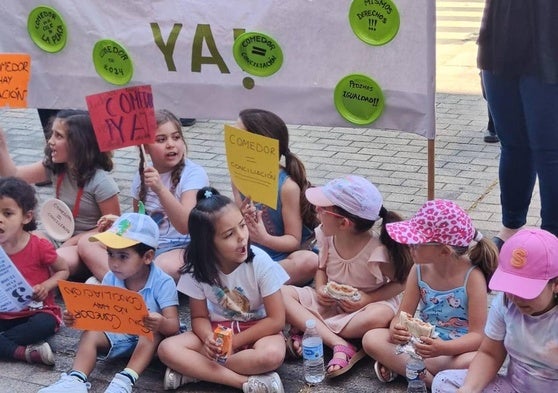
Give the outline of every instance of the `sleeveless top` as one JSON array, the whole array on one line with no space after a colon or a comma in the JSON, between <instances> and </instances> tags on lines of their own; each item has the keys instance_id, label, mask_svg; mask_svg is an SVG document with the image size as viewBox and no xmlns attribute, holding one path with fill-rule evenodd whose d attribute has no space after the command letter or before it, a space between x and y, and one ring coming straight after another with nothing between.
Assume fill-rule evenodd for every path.
<instances>
[{"instance_id":1,"label":"sleeveless top","mask_svg":"<svg viewBox=\"0 0 558 393\"><path fill-rule=\"evenodd\" d=\"M468 306L468 299L466 289L467 282L471 271L476 267L472 265L466 273L463 286L443 291L438 291L431 288L426 282L422 281L420 266L416 266L417 270L418 282L421 298L419 304L419 316L421 320L428 322L435 326L435 330L439 337L444 340L451 340L462 336L468 333L469 322L467 314Z\"/></svg>"},{"instance_id":2,"label":"sleeveless top","mask_svg":"<svg viewBox=\"0 0 558 393\"><path fill-rule=\"evenodd\" d=\"M282 203L279 195L282 187L289 175L282 167L279 171L277 204L276 209L274 209L262 204L256 204L257 208L262 211L262 218L266 229L269 234L275 236L283 236L285 233L284 224L282 214ZM283 252L274 250L259 244L253 243L270 255L274 261L280 261L288 257L291 252ZM314 231L303 224L301 240L301 246L314 236Z\"/></svg>"}]
</instances>

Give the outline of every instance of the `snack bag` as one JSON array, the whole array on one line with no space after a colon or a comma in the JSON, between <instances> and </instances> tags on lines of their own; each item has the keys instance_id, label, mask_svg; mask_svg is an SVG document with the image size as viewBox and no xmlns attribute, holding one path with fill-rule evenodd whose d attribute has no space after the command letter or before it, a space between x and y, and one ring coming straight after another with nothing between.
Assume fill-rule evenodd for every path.
<instances>
[{"instance_id":1,"label":"snack bag","mask_svg":"<svg viewBox=\"0 0 558 393\"><path fill-rule=\"evenodd\" d=\"M233 329L225 327L219 324L214 331L214 338L217 343L220 347L220 353L216 359L219 363L223 364L227 361L228 356L232 354L232 343Z\"/></svg>"}]
</instances>

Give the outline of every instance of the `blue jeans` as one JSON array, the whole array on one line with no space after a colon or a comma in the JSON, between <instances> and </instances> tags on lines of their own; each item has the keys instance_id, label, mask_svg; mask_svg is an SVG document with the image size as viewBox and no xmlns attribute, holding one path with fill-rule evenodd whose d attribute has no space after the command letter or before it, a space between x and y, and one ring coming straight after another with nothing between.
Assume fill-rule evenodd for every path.
<instances>
[{"instance_id":1,"label":"blue jeans","mask_svg":"<svg viewBox=\"0 0 558 393\"><path fill-rule=\"evenodd\" d=\"M493 118L496 132L500 140L501 148L499 171L502 213L502 223L505 227L515 229L525 225L535 181L538 175L541 204L541 228L558 236L558 84L548 84L533 76L509 77L494 74L489 71L482 71L482 78L490 111Z\"/></svg>"}]
</instances>

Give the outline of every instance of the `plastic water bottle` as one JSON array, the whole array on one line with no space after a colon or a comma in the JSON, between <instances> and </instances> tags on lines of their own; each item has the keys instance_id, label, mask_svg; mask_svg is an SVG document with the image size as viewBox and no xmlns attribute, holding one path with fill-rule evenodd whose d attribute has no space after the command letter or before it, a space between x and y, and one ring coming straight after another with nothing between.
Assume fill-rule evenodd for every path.
<instances>
[{"instance_id":1,"label":"plastic water bottle","mask_svg":"<svg viewBox=\"0 0 558 393\"><path fill-rule=\"evenodd\" d=\"M420 375L424 373L426 369L424 361L420 357L411 356L410 357L406 364L406 377L408 381L420 380Z\"/></svg>"},{"instance_id":2,"label":"plastic water bottle","mask_svg":"<svg viewBox=\"0 0 558 393\"><path fill-rule=\"evenodd\" d=\"M307 383L312 384L316 384L322 382L325 377L325 372L323 352L323 342L316 328L316 322L313 318L306 321L306 329L303 336L302 343L303 361L304 377Z\"/></svg>"},{"instance_id":3,"label":"plastic water bottle","mask_svg":"<svg viewBox=\"0 0 558 393\"><path fill-rule=\"evenodd\" d=\"M407 393L427 393L427 389L424 381L420 380L413 380L409 381L407 391Z\"/></svg>"}]
</instances>

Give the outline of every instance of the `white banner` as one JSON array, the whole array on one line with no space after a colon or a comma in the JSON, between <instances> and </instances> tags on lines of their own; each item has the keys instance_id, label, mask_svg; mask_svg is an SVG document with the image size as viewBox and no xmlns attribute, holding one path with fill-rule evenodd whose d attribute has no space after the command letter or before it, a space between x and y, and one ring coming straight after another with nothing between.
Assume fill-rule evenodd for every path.
<instances>
[{"instance_id":1,"label":"white banner","mask_svg":"<svg viewBox=\"0 0 558 393\"><path fill-rule=\"evenodd\" d=\"M433 138L435 133L434 106L435 78L435 0L257 0L118 0L114 1L68 0L3 0L0 4L0 53L29 53L31 57L31 79L27 93L29 107L64 108L86 108L85 96L126 86L151 85L155 107L169 109L181 117L234 120L241 109L255 107L272 110L289 123L328 126L362 126L407 131ZM363 75L373 80L382 91L385 105L379 117L355 123L342 116L336 107L333 96L336 87L342 79L351 74ZM272 39L272 44L256 36L260 48L272 49L277 43L284 57L271 76L257 75L259 65L251 63L255 69L242 69L233 53L235 37L244 32L256 32ZM105 79L96 71L94 49L98 60L108 53L131 61L133 71L98 63L105 69ZM360 22L362 35L373 37L382 28L393 27L395 11L399 14L399 25L394 34L378 44L359 37L355 27ZM39 6L52 7L64 23L61 27L47 12L32 12ZM132 77L123 84L115 85L109 74L127 73ZM351 98L368 100L356 92ZM268 57L267 66L277 59ZM124 51L113 49L119 43Z\"/></svg>"}]
</instances>

